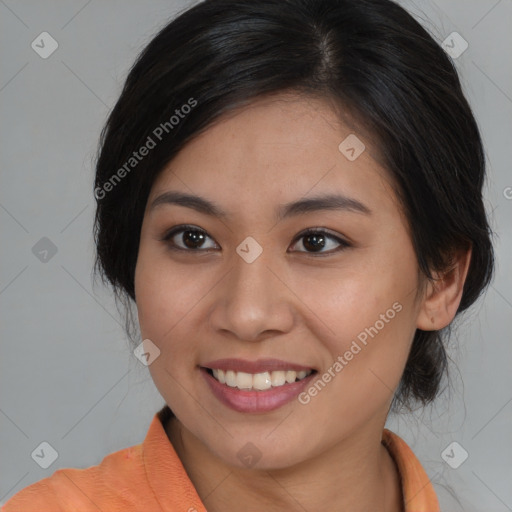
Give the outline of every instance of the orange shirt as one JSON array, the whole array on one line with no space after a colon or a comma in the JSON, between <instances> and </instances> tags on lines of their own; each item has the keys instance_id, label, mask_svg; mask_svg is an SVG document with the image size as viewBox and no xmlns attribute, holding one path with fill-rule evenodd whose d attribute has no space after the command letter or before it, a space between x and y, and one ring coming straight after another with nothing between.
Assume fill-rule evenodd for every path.
<instances>
[{"instance_id":1,"label":"orange shirt","mask_svg":"<svg viewBox=\"0 0 512 512\"><path fill-rule=\"evenodd\" d=\"M165 407L155 414L143 443L107 455L99 465L83 469L59 469L54 474L19 491L2 507L0 512L107 512L207 512L166 434L163 425L169 416L169 409ZM406 512L439 512L439 505L433 488L420 463L406 443L386 428L383 432L383 442L396 463L401 477Z\"/></svg>"}]
</instances>

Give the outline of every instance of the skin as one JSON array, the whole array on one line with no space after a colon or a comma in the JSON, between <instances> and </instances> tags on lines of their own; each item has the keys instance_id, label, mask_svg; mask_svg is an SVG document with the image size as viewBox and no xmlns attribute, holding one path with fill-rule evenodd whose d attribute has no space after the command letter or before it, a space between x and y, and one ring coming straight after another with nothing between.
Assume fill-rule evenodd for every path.
<instances>
[{"instance_id":1,"label":"skin","mask_svg":"<svg viewBox=\"0 0 512 512\"><path fill-rule=\"evenodd\" d=\"M337 146L354 130L341 123L329 102L282 93L257 100L218 121L184 147L153 184L143 222L135 278L136 301L142 337L151 339L162 353L148 368L157 388L176 416L166 427L167 433L208 511L232 511L244 502L244 510L303 510L400 511L402 498L397 469L380 440L390 405L403 371L416 328L437 330L449 324L458 309L471 252L457 254L453 270L422 287L407 223L372 141L357 132L367 149L353 162L343 156ZM323 375L349 347L358 334L374 324L397 301L403 308L306 406L295 400L269 413L238 413L220 403L203 380L198 365L219 358L276 358L315 368ZM274 211L278 205L334 191L364 202L372 214L336 210L311 212L275 222ZM183 206L166 204L150 209L151 202L161 193L171 190L196 194L213 201L231 215L223 220ZM208 233L202 250L171 251L172 242L160 240L168 230L181 224L190 224ZM311 251L297 235L306 228L322 228L351 243L345 248L330 238L321 255ZM237 254L236 247L249 235L261 245L263 253L250 265ZM247 469L236 454L248 441L254 444L263 456L255 466ZM171 239L179 246L187 247L180 232Z\"/></svg>"}]
</instances>

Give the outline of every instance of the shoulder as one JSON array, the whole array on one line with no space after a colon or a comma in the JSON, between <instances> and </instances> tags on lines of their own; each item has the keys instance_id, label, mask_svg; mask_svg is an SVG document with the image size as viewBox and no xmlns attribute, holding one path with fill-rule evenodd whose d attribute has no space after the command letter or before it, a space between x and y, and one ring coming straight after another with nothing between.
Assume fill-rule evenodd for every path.
<instances>
[{"instance_id":1,"label":"shoulder","mask_svg":"<svg viewBox=\"0 0 512 512\"><path fill-rule=\"evenodd\" d=\"M1 508L1 512L56 512L73 510L79 512L85 512L103 510L115 511L120 510L126 511L139 510L141 506L148 504L147 493L142 490L147 483L142 455L142 445L136 445L107 455L100 464L84 469L67 468L58 470L52 475L26 487L16 494Z\"/></svg>"},{"instance_id":2,"label":"shoulder","mask_svg":"<svg viewBox=\"0 0 512 512\"><path fill-rule=\"evenodd\" d=\"M1 508L0 512L97 512L101 510L107 512L134 512L142 510L158 511L165 510L194 510L202 512L206 510L165 432L165 425L171 413L166 406L154 416L143 443L107 455L100 464L84 469L67 468L58 470L52 475L21 490L15 495Z\"/></svg>"}]
</instances>

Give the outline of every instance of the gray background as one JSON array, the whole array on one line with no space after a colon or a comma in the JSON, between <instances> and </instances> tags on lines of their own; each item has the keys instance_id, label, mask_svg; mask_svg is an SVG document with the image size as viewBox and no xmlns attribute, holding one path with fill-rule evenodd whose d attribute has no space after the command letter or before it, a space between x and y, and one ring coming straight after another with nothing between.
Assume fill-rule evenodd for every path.
<instances>
[{"instance_id":1,"label":"gray background","mask_svg":"<svg viewBox=\"0 0 512 512\"><path fill-rule=\"evenodd\" d=\"M93 285L91 272L94 252L92 233L94 202L92 193L93 161L100 129L121 88L126 72L137 54L164 23L190 2L166 1L0 1L0 97L1 169L0 212L2 256L0 271L0 303L2 346L0 394L1 453L0 460L0 503L24 487L64 467L86 467L99 463L106 454L142 442L154 412L163 404L146 369L132 354L111 294L100 285ZM512 81L511 52L512 0L402 1L440 41L456 30L470 45L455 61L483 134L489 167L486 200L496 238L498 262L496 278L483 299L466 315L452 340L453 386L435 405L415 414L390 418L388 427L397 432L411 445L434 483L444 510L501 512L512 509L512 416L511 355L512 279L510 274L512 199L510 164L512 149ZM48 442L58 451L58 457L48 469L41 469L30 456L43 440ZM60 46L48 59L42 59L30 45L43 30L49 32ZM470 454L458 469L450 468L440 453L455 440ZM50 238L58 253L42 263L31 250L42 237Z\"/></svg>"}]
</instances>

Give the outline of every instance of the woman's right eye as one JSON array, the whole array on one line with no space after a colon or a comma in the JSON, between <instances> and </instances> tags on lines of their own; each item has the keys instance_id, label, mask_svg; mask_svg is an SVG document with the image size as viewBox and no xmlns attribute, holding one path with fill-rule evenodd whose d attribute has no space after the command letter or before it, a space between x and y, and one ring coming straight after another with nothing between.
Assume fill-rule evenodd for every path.
<instances>
[{"instance_id":1,"label":"woman's right eye","mask_svg":"<svg viewBox=\"0 0 512 512\"><path fill-rule=\"evenodd\" d=\"M213 241L205 231L195 226L187 225L182 225L171 229L170 231L167 231L161 239L161 241L166 242L170 249L190 252L193 251L210 251L213 249L219 249L215 242L213 247L204 247L205 240L209 238Z\"/></svg>"}]
</instances>

